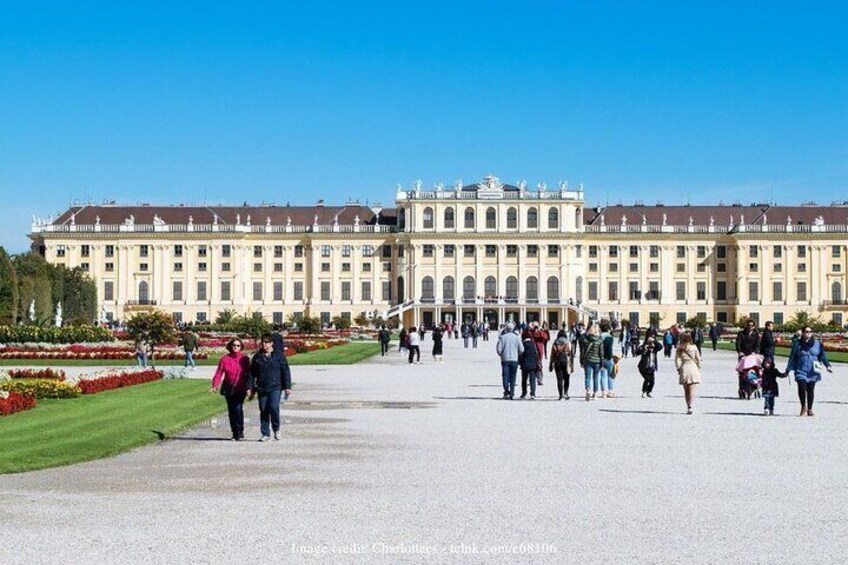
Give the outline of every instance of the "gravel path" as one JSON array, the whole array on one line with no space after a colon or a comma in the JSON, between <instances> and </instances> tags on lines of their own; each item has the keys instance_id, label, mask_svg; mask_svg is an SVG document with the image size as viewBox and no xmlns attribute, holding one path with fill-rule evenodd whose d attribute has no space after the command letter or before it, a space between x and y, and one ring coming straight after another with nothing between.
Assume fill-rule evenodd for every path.
<instances>
[{"instance_id":1,"label":"gravel path","mask_svg":"<svg viewBox=\"0 0 848 565\"><path fill-rule=\"evenodd\" d=\"M225 416L178 437L107 460L0 478L0 563L228 563L317 561L331 552L332 562L380 562L625 563L836 563L845 561L848 453L843 449L848 431L848 371L841 365L819 385L816 418L798 418L793 383L784 381L775 417L762 417L762 402L736 400L732 353L705 351L705 372L694 415L688 417L671 363L662 360L654 399L640 399L641 382L632 359L626 361L618 382L618 399L579 401L583 377L574 376L571 401L557 402L555 378L547 376L538 401L502 401L494 341L466 351L452 339L446 342L446 364L437 367L425 353L422 366L407 366L397 353L352 367L295 367L296 395L285 407L284 439L279 442L229 442ZM253 405L248 437L258 437ZM194 376L207 377L213 368L203 367Z\"/></svg>"}]
</instances>

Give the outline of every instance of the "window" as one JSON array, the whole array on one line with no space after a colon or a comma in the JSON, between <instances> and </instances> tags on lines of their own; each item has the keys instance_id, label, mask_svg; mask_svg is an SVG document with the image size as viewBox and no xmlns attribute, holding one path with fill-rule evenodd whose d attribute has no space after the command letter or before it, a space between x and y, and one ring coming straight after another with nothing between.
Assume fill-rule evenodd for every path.
<instances>
[{"instance_id":1,"label":"window","mask_svg":"<svg viewBox=\"0 0 848 565\"><path fill-rule=\"evenodd\" d=\"M231 245L222 245L222 257L227 258L231 257L232 252L232 248Z\"/></svg>"},{"instance_id":2,"label":"window","mask_svg":"<svg viewBox=\"0 0 848 565\"><path fill-rule=\"evenodd\" d=\"M303 281L295 281L293 284L293 299L297 301L303 301Z\"/></svg>"},{"instance_id":3,"label":"window","mask_svg":"<svg viewBox=\"0 0 848 565\"><path fill-rule=\"evenodd\" d=\"M114 270L114 263L112 262L106 262L104 267L106 272L113 272Z\"/></svg>"},{"instance_id":4,"label":"window","mask_svg":"<svg viewBox=\"0 0 848 565\"><path fill-rule=\"evenodd\" d=\"M696 267L696 272L701 273L705 273L706 271L706 264L702 263L699 263Z\"/></svg>"},{"instance_id":5,"label":"window","mask_svg":"<svg viewBox=\"0 0 848 565\"><path fill-rule=\"evenodd\" d=\"M173 266L173 270L176 272L182 272L183 270L183 263L181 262L175 262Z\"/></svg>"},{"instance_id":6,"label":"window","mask_svg":"<svg viewBox=\"0 0 848 565\"><path fill-rule=\"evenodd\" d=\"M782 325L784 322L784 314L781 312L775 312L773 315L773 322L777 325Z\"/></svg>"},{"instance_id":7,"label":"window","mask_svg":"<svg viewBox=\"0 0 848 565\"><path fill-rule=\"evenodd\" d=\"M783 286L782 282L775 281L773 284L773 297L772 297L774 301L783 301Z\"/></svg>"},{"instance_id":8,"label":"window","mask_svg":"<svg viewBox=\"0 0 848 565\"><path fill-rule=\"evenodd\" d=\"M618 295L618 281L608 281L608 297L610 301L615 301L619 300Z\"/></svg>"},{"instance_id":9,"label":"window","mask_svg":"<svg viewBox=\"0 0 848 565\"><path fill-rule=\"evenodd\" d=\"M253 265L253 272L261 272L263 264L260 262L255 262Z\"/></svg>"},{"instance_id":10,"label":"window","mask_svg":"<svg viewBox=\"0 0 848 565\"><path fill-rule=\"evenodd\" d=\"M840 282L836 281L832 283L831 290L831 299L834 304L841 304L843 301L842 290L842 286Z\"/></svg>"},{"instance_id":11,"label":"window","mask_svg":"<svg viewBox=\"0 0 848 565\"><path fill-rule=\"evenodd\" d=\"M141 245L139 248L139 256L142 257L148 257L149 255L149 246L147 245Z\"/></svg>"},{"instance_id":12,"label":"window","mask_svg":"<svg viewBox=\"0 0 848 565\"><path fill-rule=\"evenodd\" d=\"M494 298L497 294L497 286L496 279L492 276L487 276L484 280L484 298Z\"/></svg>"},{"instance_id":13,"label":"window","mask_svg":"<svg viewBox=\"0 0 848 565\"><path fill-rule=\"evenodd\" d=\"M104 293L103 293L105 301L110 301L114 300L114 281L105 281L104 284Z\"/></svg>"},{"instance_id":14,"label":"window","mask_svg":"<svg viewBox=\"0 0 848 565\"><path fill-rule=\"evenodd\" d=\"M206 257L207 255L207 246L205 245L202 245L198 246L198 256L201 257Z\"/></svg>"},{"instance_id":15,"label":"window","mask_svg":"<svg viewBox=\"0 0 848 565\"><path fill-rule=\"evenodd\" d=\"M382 281L382 300L388 302L392 302L392 290L391 281Z\"/></svg>"},{"instance_id":16,"label":"window","mask_svg":"<svg viewBox=\"0 0 848 565\"><path fill-rule=\"evenodd\" d=\"M366 258L369 258L373 256L373 246L371 245L363 245L362 248L362 256Z\"/></svg>"},{"instance_id":17,"label":"window","mask_svg":"<svg viewBox=\"0 0 848 565\"><path fill-rule=\"evenodd\" d=\"M677 263L676 266L676 272L679 273L685 273L686 271L686 267L685 263Z\"/></svg>"},{"instance_id":18,"label":"window","mask_svg":"<svg viewBox=\"0 0 848 565\"><path fill-rule=\"evenodd\" d=\"M220 286L220 296L222 301L231 301L231 281L221 281Z\"/></svg>"},{"instance_id":19,"label":"window","mask_svg":"<svg viewBox=\"0 0 848 565\"><path fill-rule=\"evenodd\" d=\"M283 312L272 312L272 323L276 326L280 326L282 325L284 321Z\"/></svg>"},{"instance_id":20,"label":"window","mask_svg":"<svg viewBox=\"0 0 848 565\"><path fill-rule=\"evenodd\" d=\"M497 246L495 245L486 245L485 248L485 256L488 258L496 258L497 256Z\"/></svg>"},{"instance_id":21,"label":"window","mask_svg":"<svg viewBox=\"0 0 848 565\"><path fill-rule=\"evenodd\" d=\"M835 264L833 265L832 266L832 271L835 272L841 272L841 265L839 264Z\"/></svg>"},{"instance_id":22,"label":"window","mask_svg":"<svg viewBox=\"0 0 848 565\"><path fill-rule=\"evenodd\" d=\"M256 258L260 258L263 256L263 252L262 247L261 245L255 245L253 248L253 257Z\"/></svg>"},{"instance_id":23,"label":"window","mask_svg":"<svg viewBox=\"0 0 848 565\"><path fill-rule=\"evenodd\" d=\"M475 216L474 209L470 207L466 207L464 214L464 227L467 229L473 229L475 222Z\"/></svg>"},{"instance_id":24,"label":"window","mask_svg":"<svg viewBox=\"0 0 848 565\"><path fill-rule=\"evenodd\" d=\"M559 226L559 214L557 208L550 208L548 214L548 229L557 229Z\"/></svg>"},{"instance_id":25,"label":"window","mask_svg":"<svg viewBox=\"0 0 848 565\"><path fill-rule=\"evenodd\" d=\"M518 298L518 279L513 276L509 276L506 280L506 298L509 299L513 299L513 300Z\"/></svg>"},{"instance_id":26,"label":"window","mask_svg":"<svg viewBox=\"0 0 848 565\"><path fill-rule=\"evenodd\" d=\"M454 258L455 256L455 245L451 244L447 245L445 245L444 248L443 254L445 258Z\"/></svg>"},{"instance_id":27,"label":"window","mask_svg":"<svg viewBox=\"0 0 848 565\"><path fill-rule=\"evenodd\" d=\"M550 276L547 281L547 296L549 301L558 300L560 299L559 290L559 279L555 276Z\"/></svg>"},{"instance_id":28,"label":"window","mask_svg":"<svg viewBox=\"0 0 848 565\"><path fill-rule=\"evenodd\" d=\"M576 258L582 258L582 245L576 245L575 248L575 254Z\"/></svg>"},{"instance_id":29,"label":"window","mask_svg":"<svg viewBox=\"0 0 848 565\"><path fill-rule=\"evenodd\" d=\"M647 299L652 300L660 300L661 297L659 289L659 282L655 281L649 281L649 289L647 295Z\"/></svg>"},{"instance_id":30,"label":"window","mask_svg":"<svg viewBox=\"0 0 848 565\"><path fill-rule=\"evenodd\" d=\"M758 282L754 281L750 281L749 284L748 293L749 297L749 301L759 301L759 287Z\"/></svg>"},{"instance_id":31,"label":"window","mask_svg":"<svg viewBox=\"0 0 848 565\"><path fill-rule=\"evenodd\" d=\"M619 267L618 263L610 263L608 266L609 273L610 272L618 272L619 269L617 268Z\"/></svg>"},{"instance_id":32,"label":"window","mask_svg":"<svg viewBox=\"0 0 848 565\"><path fill-rule=\"evenodd\" d=\"M806 272L806 263L797 263L796 266L797 272L803 273Z\"/></svg>"},{"instance_id":33,"label":"window","mask_svg":"<svg viewBox=\"0 0 848 565\"><path fill-rule=\"evenodd\" d=\"M283 301L283 283L280 281L275 281L273 284L273 300L278 302Z\"/></svg>"},{"instance_id":34,"label":"window","mask_svg":"<svg viewBox=\"0 0 848 565\"><path fill-rule=\"evenodd\" d=\"M299 262L294 264L294 271L297 272L303 272L304 268L304 267L303 263Z\"/></svg>"},{"instance_id":35,"label":"window","mask_svg":"<svg viewBox=\"0 0 848 565\"><path fill-rule=\"evenodd\" d=\"M455 281L453 277L448 276L443 279L443 298L447 300L451 300L455 299Z\"/></svg>"},{"instance_id":36,"label":"window","mask_svg":"<svg viewBox=\"0 0 848 565\"><path fill-rule=\"evenodd\" d=\"M173 312L172 316L173 322L174 324L178 324L182 323L183 319L183 313L181 312Z\"/></svg>"},{"instance_id":37,"label":"window","mask_svg":"<svg viewBox=\"0 0 848 565\"><path fill-rule=\"evenodd\" d=\"M759 256L759 247L754 245L750 245L752 246L749 246L749 256L752 258L758 258Z\"/></svg>"},{"instance_id":38,"label":"window","mask_svg":"<svg viewBox=\"0 0 848 565\"><path fill-rule=\"evenodd\" d=\"M684 301L686 298L686 283L683 281L676 281L675 286L676 293L676 297L675 297L677 301Z\"/></svg>"},{"instance_id":39,"label":"window","mask_svg":"<svg viewBox=\"0 0 848 565\"><path fill-rule=\"evenodd\" d=\"M726 323L728 322L728 313L723 311L724 312L718 312L717 315L717 322Z\"/></svg>"},{"instance_id":40,"label":"window","mask_svg":"<svg viewBox=\"0 0 848 565\"><path fill-rule=\"evenodd\" d=\"M538 279L533 276L529 276L526 281L526 298L529 300L538 300Z\"/></svg>"},{"instance_id":41,"label":"window","mask_svg":"<svg viewBox=\"0 0 848 565\"><path fill-rule=\"evenodd\" d=\"M517 211L515 207L510 207L507 211L507 229L513 229L517 228Z\"/></svg>"},{"instance_id":42,"label":"window","mask_svg":"<svg viewBox=\"0 0 848 565\"><path fill-rule=\"evenodd\" d=\"M425 244L422 249L422 253L423 257L428 258L432 258L434 255L434 245L430 244Z\"/></svg>"},{"instance_id":43,"label":"window","mask_svg":"<svg viewBox=\"0 0 848 565\"><path fill-rule=\"evenodd\" d=\"M474 277L466 276L463 281L463 299L474 299L476 296L476 288L475 281Z\"/></svg>"},{"instance_id":44,"label":"window","mask_svg":"<svg viewBox=\"0 0 848 565\"><path fill-rule=\"evenodd\" d=\"M686 312L680 312L676 313L676 322L679 324L684 324L687 320L687 316Z\"/></svg>"},{"instance_id":45,"label":"window","mask_svg":"<svg viewBox=\"0 0 848 565\"><path fill-rule=\"evenodd\" d=\"M322 262L321 265L321 271L324 272L329 272L330 270L330 263L328 262Z\"/></svg>"},{"instance_id":46,"label":"window","mask_svg":"<svg viewBox=\"0 0 848 565\"><path fill-rule=\"evenodd\" d=\"M527 248L527 257L536 258L538 257L538 245L528 245Z\"/></svg>"},{"instance_id":47,"label":"window","mask_svg":"<svg viewBox=\"0 0 848 565\"><path fill-rule=\"evenodd\" d=\"M517 249L518 249L517 245L507 245L506 248L506 255L508 258L512 258L517 257Z\"/></svg>"},{"instance_id":48,"label":"window","mask_svg":"<svg viewBox=\"0 0 848 565\"><path fill-rule=\"evenodd\" d=\"M649 264L649 272L656 273L659 271L659 264L655 262L653 262Z\"/></svg>"},{"instance_id":49,"label":"window","mask_svg":"<svg viewBox=\"0 0 848 565\"><path fill-rule=\"evenodd\" d=\"M841 327L843 327L843 317L842 313L833 313L832 316L832 321L833 325Z\"/></svg>"},{"instance_id":50,"label":"window","mask_svg":"<svg viewBox=\"0 0 848 565\"><path fill-rule=\"evenodd\" d=\"M686 250L685 246L678 245L676 248L676 254L677 258L685 258L686 254Z\"/></svg>"},{"instance_id":51,"label":"window","mask_svg":"<svg viewBox=\"0 0 848 565\"><path fill-rule=\"evenodd\" d=\"M595 281L590 281L588 284L588 301L598 301L598 283Z\"/></svg>"},{"instance_id":52,"label":"window","mask_svg":"<svg viewBox=\"0 0 848 565\"><path fill-rule=\"evenodd\" d=\"M609 247L609 257L612 258L618 258L619 254L619 248L617 245L613 245Z\"/></svg>"},{"instance_id":53,"label":"window","mask_svg":"<svg viewBox=\"0 0 848 565\"><path fill-rule=\"evenodd\" d=\"M629 264L629 272L637 272L638 270L638 263L632 262L630 263Z\"/></svg>"},{"instance_id":54,"label":"window","mask_svg":"<svg viewBox=\"0 0 848 565\"><path fill-rule=\"evenodd\" d=\"M496 229L497 225L496 210L492 207L487 208L485 217L486 219L486 229Z\"/></svg>"},{"instance_id":55,"label":"window","mask_svg":"<svg viewBox=\"0 0 848 565\"><path fill-rule=\"evenodd\" d=\"M304 246L300 245L296 245L294 249L296 258L303 258L304 256Z\"/></svg>"},{"instance_id":56,"label":"window","mask_svg":"<svg viewBox=\"0 0 848 565\"><path fill-rule=\"evenodd\" d=\"M727 271L727 267L726 263L718 263L716 267L717 267L717 272L721 273L725 273Z\"/></svg>"},{"instance_id":57,"label":"window","mask_svg":"<svg viewBox=\"0 0 848 565\"><path fill-rule=\"evenodd\" d=\"M629 281L629 296L631 300L637 300L641 299L641 293L638 289L638 281Z\"/></svg>"},{"instance_id":58,"label":"window","mask_svg":"<svg viewBox=\"0 0 848 565\"><path fill-rule=\"evenodd\" d=\"M559 246L557 245L548 245L548 257L558 257L559 255Z\"/></svg>"},{"instance_id":59,"label":"window","mask_svg":"<svg viewBox=\"0 0 848 565\"><path fill-rule=\"evenodd\" d=\"M114 257L114 253L115 247L114 245L106 245L105 248L105 257L109 258Z\"/></svg>"},{"instance_id":60,"label":"window","mask_svg":"<svg viewBox=\"0 0 848 565\"><path fill-rule=\"evenodd\" d=\"M806 258L807 254L807 247L805 246L799 246L797 249L797 257L800 258Z\"/></svg>"},{"instance_id":61,"label":"window","mask_svg":"<svg viewBox=\"0 0 848 565\"><path fill-rule=\"evenodd\" d=\"M362 262L361 270L364 272L371 272L372 270L372 264L369 262L364 262L363 264Z\"/></svg>"},{"instance_id":62,"label":"window","mask_svg":"<svg viewBox=\"0 0 848 565\"><path fill-rule=\"evenodd\" d=\"M323 301L330 301L330 293L331 285L330 281L321 281L320 286L320 299Z\"/></svg>"},{"instance_id":63,"label":"window","mask_svg":"<svg viewBox=\"0 0 848 565\"><path fill-rule=\"evenodd\" d=\"M726 246L722 245L718 245L720 246L716 246L716 257L720 259L725 259L727 256L727 250Z\"/></svg>"},{"instance_id":64,"label":"window","mask_svg":"<svg viewBox=\"0 0 848 565\"><path fill-rule=\"evenodd\" d=\"M362 301L372 301L372 285L371 281L361 281L361 297Z\"/></svg>"},{"instance_id":65,"label":"window","mask_svg":"<svg viewBox=\"0 0 848 565\"><path fill-rule=\"evenodd\" d=\"M279 273L283 272L283 263L279 262L273 264L273 269L275 273Z\"/></svg>"},{"instance_id":66,"label":"window","mask_svg":"<svg viewBox=\"0 0 848 565\"><path fill-rule=\"evenodd\" d=\"M758 272L758 263L749 263L749 271L753 273L754 272Z\"/></svg>"},{"instance_id":67,"label":"window","mask_svg":"<svg viewBox=\"0 0 848 565\"><path fill-rule=\"evenodd\" d=\"M598 263L594 262L590 262L588 265L588 271L591 272L598 272Z\"/></svg>"},{"instance_id":68,"label":"window","mask_svg":"<svg viewBox=\"0 0 848 565\"><path fill-rule=\"evenodd\" d=\"M392 256L392 247L389 245L383 245L382 248L382 257L386 259L390 259Z\"/></svg>"},{"instance_id":69,"label":"window","mask_svg":"<svg viewBox=\"0 0 848 565\"><path fill-rule=\"evenodd\" d=\"M700 259L706 258L706 246L700 245L701 246L697 246L697 258L702 258Z\"/></svg>"},{"instance_id":70,"label":"window","mask_svg":"<svg viewBox=\"0 0 848 565\"><path fill-rule=\"evenodd\" d=\"M351 270L351 263L349 262L345 262L341 263L341 271L344 272L350 272Z\"/></svg>"},{"instance_id":71,"label":"window","mask_svg":"<svg viewBox=\"0 0 848 565\"><path fill-rule=\"evenodd\" d=\"M841 256L841 246L837 245L833 245L831 250L832 252L832 258L840 258Z\"/></svg>"},{"instance_id":72,"label":"window","mask_svg":"<svg viewBox=\"0 0 848 565\"><path fill-rule=\"evenodd\" d=\"M341 284L341 300L346 301L351 301L351 281L343 281Z\"/></svg>"},{"instance_id":73,"label":"window","mask_svg":"<svg viewBox=\"0 0 848 565\"><path fill-rule=\"evenodd\" d=\"M183 301L183 283L180 281L173 281L172 286L172 301Z\"/></svg>"},{"instance_id":74,"label":"window","mask_svg":"<svg viewBox=\"0 0 848 565\"><path fill-rule=\"evenodd\" d=\"M467 257L474 257L475 253L475 246L473 245L464 245L464 256Z\"/></svg>"},{"instance_id":75,"label":"window","mask_svg":"<svg viewBox=\"0 0 848 565\"><path fill-rule=\"evenodd\" d=\"M330 245L322 245L321 248L321 257L326 258L332 257L331 256L331 254L332 250Z\"/></svg>"},{"instance_id":76,"label":"window","mask_svg":"<svg viewBox=\"0 0 848 565\"><path fill-rule=\"evenodd\" d=\"M783 256L782 252L783 250L782 246L778 245L775 245L773 249L773 257L776 259L781 259Z\"/></svg>"},{"instance_id":77,"label":"window","mask_svg":"<svg viewBox=\"0 0 848 565\"><path fill-rule=\"evenodd\" d=\"M263 298L263 293L262 282L258 281L253 281L252 291L253 289L252 296L254 301L261 301Z\"/></svg>"},{"instance_id":78,"label":"window","mask_svg":"<svg viewBox=\"0 0 848 565\"><path fill-rule=\"evenodd\" d=\"M536 208L530 208L527 212L527 228L534 229L538 228L538 212Z\"/></svg>"},{"instance_id":79,"label":"window","mask_svg":"<svg viewBox=\"0 0 848 565\"><path fill-rule=\"evenodd\" d=\"M434 229L434 216L432 207L426 207L423 212L423 229Z\"/></svg>"},{"instance_id":80,"label":"window","mask_svg":"<svg viewBox=\"0 0 848 565\"><path fill-rule=\"evenodd\" d=\"M783 269L782 268L782 263L775 263L773 266L773 271L776 273L782 273Z\"/></svg>"},{"instance_id":81,"label":"window","mask_svg":"<svg viewBox=\"0 0 848 565\"><path fill-rule=\"evenodd\" d=\"M434 300L434 282L433 277L427 276L422 279L421 290L421 298L425 300Z\"/></svg>"},{"instance_id":82,"label":"window","mask_svg":"<svg viewBox=\"0 0 848 565\"><path fill-rule=\"evenodd\" d=\"M797 282L796 287L796 295L798 301L807 301L807 286L806 282Z\"/></svg>"},{"instance_id":83,"label":"window","mask_svg":"<svg viewBox=\"0 0 848 565\"><path fill-rule=\"evenodd\" d=\"M90 264L87 262L84 262L80 263L80 269L83 271L89 271L90 267Z\"/></svg>"},{"instance_id":84,"label":"window","mask_svg":"<svg viewBox=\"0 0 848 565\"><path fill-rule=\"evenodd\" d=\"M700 301L706 300L706 283L702 281L698 281L696 284L696 299Z\"/></svg>"},{"instance_id":85,"label":"window","mask_svg":"<svg viewBox=\"0 0 848 565\"><path fill-rule=\"evenodd\" d=\"M139 270L144 272L148 271L149 267L148 263L140 263L139 266Z\"/></svg>"},{"instance_id":86,"label":"window","mask_svg":"<svg viewBox=\"0 0 848 565\"><path fill-rule=\"evenodd\" d=\"M453 208L447 208L444 212L444 227L448 229L454 229L455 225L455 213Z\"/></svg>"},{"instance_id":87,"label":"window","mask_svg":"<svg viewBox=\"0 0 848 565\"><path fill-rule=\"evenodd\" d=\"M197 281L197 301L207 301L207 285L206 281Z\"/></svg>"},{"instance_id":88,"label":"window","mask_svg":"<svg viewBox=\"0 0 848 565\"><path fill-rule=\"evenodd\" d=\"M329 312L321 312L320 315L322 326L329 326L331 319L331 313Z\"/></svg>"},{"instance_id":89,"label":"window","mask_svg":"<svg viewBox=\"0 0 848 565\"><path fill-rule=\"evenodd\" d=\"M392 263L390 262L383 262L382 265L383 272L390 272L392 269Z\"/></svg>"},{"instance_id":90,"label":"window","mask_svg":"<svg viewBox=\"0 0 848 565\"><path fill-rule=\"evenodd\" d=\"M90 246L88 245L81 245L81 257L90 257Z\"/></svg>"},{"instance_id":91,"label":"window","mask_svg":"<svg viewBox=\"0 0 848 565\"><path fill-rule=\"evenodd\" d=\"M588 249L588 257L591 258L597 258L598 256L598 246L596 245L590 245Z\"/></svg>"}]
</instances>

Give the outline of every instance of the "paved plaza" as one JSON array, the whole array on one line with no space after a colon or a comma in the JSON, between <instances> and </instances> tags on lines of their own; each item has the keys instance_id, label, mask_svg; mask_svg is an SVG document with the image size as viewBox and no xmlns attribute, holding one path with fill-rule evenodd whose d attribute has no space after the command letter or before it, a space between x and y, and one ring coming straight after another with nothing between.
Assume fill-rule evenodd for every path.
<instances>
[{"instance_id":1,"label":"paved plaza","mask_svg":"<svg viewBox=\"0 0 848 565\"><path fill-rule=\"evenodd\" d=\"M284 407L284 439L278 442L230 442L226 415L177 437L107 460L0 478L0 563L252 563L318 561L317 552L336 553L329 562L481 562L526 563L843 563L848 535L848 453L848 371L841 365L818 386L815 418L798 418L794 382L783 381L776 416L763 417L761 400L736 400L735 354L705 351L703 385L699 386L695 415L688 416L671 362L661 359L654 399L640 399L641 382L633 359L626 360L617 382L618 399L582 401L582 375L574 375L570 401L556 401L556 380L547 374L537 401L501 401L499 367L492 340L466 351L457 340L445 341L445 364L434 366L426 339L422 366L408 366L398 353L351 367L294 367L295 395ZM248 438L257 438L255 402L251 406ZM198 368L197 377L210 376L212 367Z\"/></svg>"}]
</instances>

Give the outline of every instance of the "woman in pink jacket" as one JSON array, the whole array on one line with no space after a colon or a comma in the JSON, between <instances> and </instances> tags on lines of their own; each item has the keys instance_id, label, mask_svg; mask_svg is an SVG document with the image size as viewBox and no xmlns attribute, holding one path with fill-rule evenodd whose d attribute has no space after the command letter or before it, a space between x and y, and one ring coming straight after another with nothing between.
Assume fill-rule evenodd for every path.
<instances>
[{"instance_id":1,"label":"woman in pink jacket","mask_svg":"<svg viewBox=\"0 0 848 565\"><path fill-rule=\"evenodd\" d=\"M245 399L250 392L246 386L249 374L250 362L249 358L242 353L243 343L240 339L236 338L230 340L226 347L229 353L221 358L213 378L211 392L218 392L226 398L230 425L232 433L232 441L238 441L244 439L244 419L243 406Z\"/></svg>"}]
</instances>

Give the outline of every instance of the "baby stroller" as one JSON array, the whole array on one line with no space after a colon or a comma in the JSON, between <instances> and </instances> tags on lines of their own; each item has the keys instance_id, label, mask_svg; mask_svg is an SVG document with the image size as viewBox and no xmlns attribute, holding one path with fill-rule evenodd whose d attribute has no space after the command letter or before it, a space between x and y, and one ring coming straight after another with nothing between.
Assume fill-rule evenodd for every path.
<instances>
[{"instance_id":1,"label":"baby stroller","mask_svg":"<svg viewBox=\"0 0 848 565\"><path fill-rule=\"evenodd\" d=\"M763 356L755 354L751 354L741 358L738 363L736 369L738 376L738 394L740 399L761 398L761 386L762 382L761 377Z\"/></svg>"}]
</instances>

